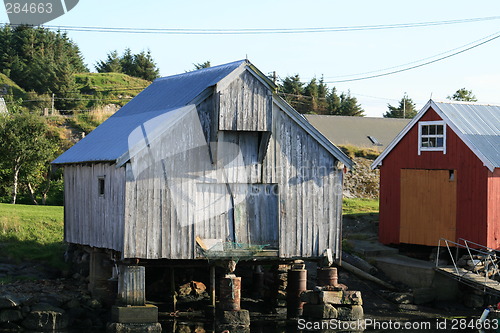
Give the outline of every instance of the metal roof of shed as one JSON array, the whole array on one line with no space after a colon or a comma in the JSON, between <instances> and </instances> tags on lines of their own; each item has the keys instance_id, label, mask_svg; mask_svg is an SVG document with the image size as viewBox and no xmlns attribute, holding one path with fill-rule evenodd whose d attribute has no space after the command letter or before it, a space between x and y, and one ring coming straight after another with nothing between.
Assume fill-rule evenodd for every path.
<instances>
[{"instance_id":1,"label":"metal roof of shed","mask_svg":"<svg viewBox=\"0 0 500 333\"><path fill-rule=\"evenodd\" d=\"M169 128L165 124L183 116L173 110L178 110L190 104L195 104L207 97L211 87L226 84L233 79L233 76L247 69L255 75L257 79L273 88L274 84L247 60L241 60L236 62L157 79L117 112L80 141L53 161L54 164L67 164L97 162L115 162L121 165L129 159L131 147L139 146L144 138L139 135L134 135L139 127L145 130L146 123L148 133L156 133L164 128ZM334 156L348 167L352 167L352 161L337 147L329 141L303 117L279 97L274 96L273 100L299 125L305 130Z\"/></svg>"},{"instance_id":2,"label":"metal roof of shed","mask_svg":"<svg viewBox=\"0 0 500 333\"><path fill-rule=\"evenodd\" d=\"M401 139L420 119L428 109L433 109L446 123L476 155L490 171L500 167L500 105L485 105L474 103L448 102L435 102L430 100L411 122L402 131L379 157L372 163L372 169L380 165L383 159Z\"/></svg>"},{"instance_id":3,"label":"metal roof of shed","mask_svg":"<svg viewBox=\"0 0 500 333\"><path fill-rule=\"evenodd\" d=\"M162 78L156 80L117 112L90 133L83 139L53 161L54 164L64 164L90 162L98 162L115 161L127 152L129 147L129 135L139 126L158 116L185 106L191 102L207 88L213 86L247 61L241 60L222 65Z\"/></svg>"}]
</instances>

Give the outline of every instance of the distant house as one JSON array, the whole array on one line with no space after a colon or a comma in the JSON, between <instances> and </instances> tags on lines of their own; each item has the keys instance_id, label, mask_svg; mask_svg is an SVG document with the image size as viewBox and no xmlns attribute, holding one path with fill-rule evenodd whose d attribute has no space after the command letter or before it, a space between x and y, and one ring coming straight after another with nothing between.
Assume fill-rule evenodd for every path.
<instances>
[{"instance_id":1,"label":"distant house","mask_svg":"<svg viewBox=\"0 0 500 333\"><path fill-rule=\"evenodd\" d=\"M77 144L57 158L53 163L64 167L65 193L65 241L113 251L118 258L161 259L205 259L210 250L222 257L230 244L252 245L241 249L268 250L268 258L318 258L329 248L338 259L341 246L341 214L343 169L351 166L351 160L275 93L275 85L248 61L244 60L158 79Z\"/></svg>"},{"instance_id":2,"label":"distant house","mask_svg":"<svg viewBox=\"0 0 500 333\"><path fill-rule=\"evenodd\" d=\"M381 242L387 244L404 243L437 246L440 237L454 241L463 238L496 249L500 248L500 106L484 105L469 103L440 103L430 100L417 115L374 162L371 167L380 169L380 213L379 236Z\"/></svg>"},{"instance_id":3,"label":"distant house","mask_svg":"<svg viewBox=\"0 0 500 333\"><path fill-rule=\"evenodd\" d=\"M318 115L305 115L308 121L332 142L336 145L350 145L363 148L371 148L381 151L386 148L389 144L405 126L409 123L411 119L386 118L364 117L340 116Z\"/></svg>"}]
</instances>

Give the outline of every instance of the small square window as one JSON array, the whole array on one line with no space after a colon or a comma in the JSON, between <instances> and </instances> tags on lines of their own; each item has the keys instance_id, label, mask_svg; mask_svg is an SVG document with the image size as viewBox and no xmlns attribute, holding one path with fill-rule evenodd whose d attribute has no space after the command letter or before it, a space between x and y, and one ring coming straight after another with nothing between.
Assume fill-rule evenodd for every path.
<instances>
[{"instance_id":1,"label":"small square window","mask_svg":"<svg viewBox=\"0 0 500 333\"><path fill-rule=\"evenodd\" d=\"M419 123L419 141L418 154L420 155L422 151L442 151L446 154L446 124L442 121L426 121Z\"/></svg>"}]
</instances>

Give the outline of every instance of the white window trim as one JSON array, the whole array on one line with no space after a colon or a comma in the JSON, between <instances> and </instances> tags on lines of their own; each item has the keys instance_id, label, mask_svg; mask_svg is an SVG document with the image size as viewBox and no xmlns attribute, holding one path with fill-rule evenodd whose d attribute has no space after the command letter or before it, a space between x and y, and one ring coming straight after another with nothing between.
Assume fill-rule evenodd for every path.
<instances>
[{"instance_id":1,"label":"white window trim","mask_svg":"<svg viewBox=\"0 0 500 333\"><path fill-rule=\"evenodd\" d=\"M422 155L421 154L422 151L442 151L444 155L445 153L446 155L446 149L447 145L446 138L447 137L446 133L446 129L447 127L445 122L443 121L420 121L422 122L418 122L418 155ZM443 125L443 147L422 147L422 126L426 126L424 125Z\"/></svg>"}]
</instances>

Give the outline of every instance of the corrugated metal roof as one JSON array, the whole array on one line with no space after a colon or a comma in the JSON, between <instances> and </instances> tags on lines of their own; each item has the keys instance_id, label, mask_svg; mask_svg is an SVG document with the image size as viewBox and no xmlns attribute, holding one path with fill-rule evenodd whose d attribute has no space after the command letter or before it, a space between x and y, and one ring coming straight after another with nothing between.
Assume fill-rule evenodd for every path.
<instances>
[{"instance_id":1,"label":"corrugated metal roof","mask_svg":"<svg viewBox=\"0 0 500 333\"><path fill-rule=\"evenodd\" d=\"M129 135L139 126L160 115L187 105L206 89L214 85L247 61L241 60L227 64L158 79L139 94L112 116L79 142L57 158L53 163L58 164L80 163L84 162L115 161L129 150Z\"/></svg>"},{"instance_id":2,"label":"corrugated metal roof","mask_svg":"<svg viewBox=\"0 0 500 333\"><path fill-rule=\"evenodd\" d=\"M492 105L483 105L472 103L449 103L435 102L435 104L444 115L448 118L450 126L455 127L454 129L457 133L471 148L477 154L481 154L485 158L496 168L500 168L500 106Z\"/></svg>"}]
</instances>

